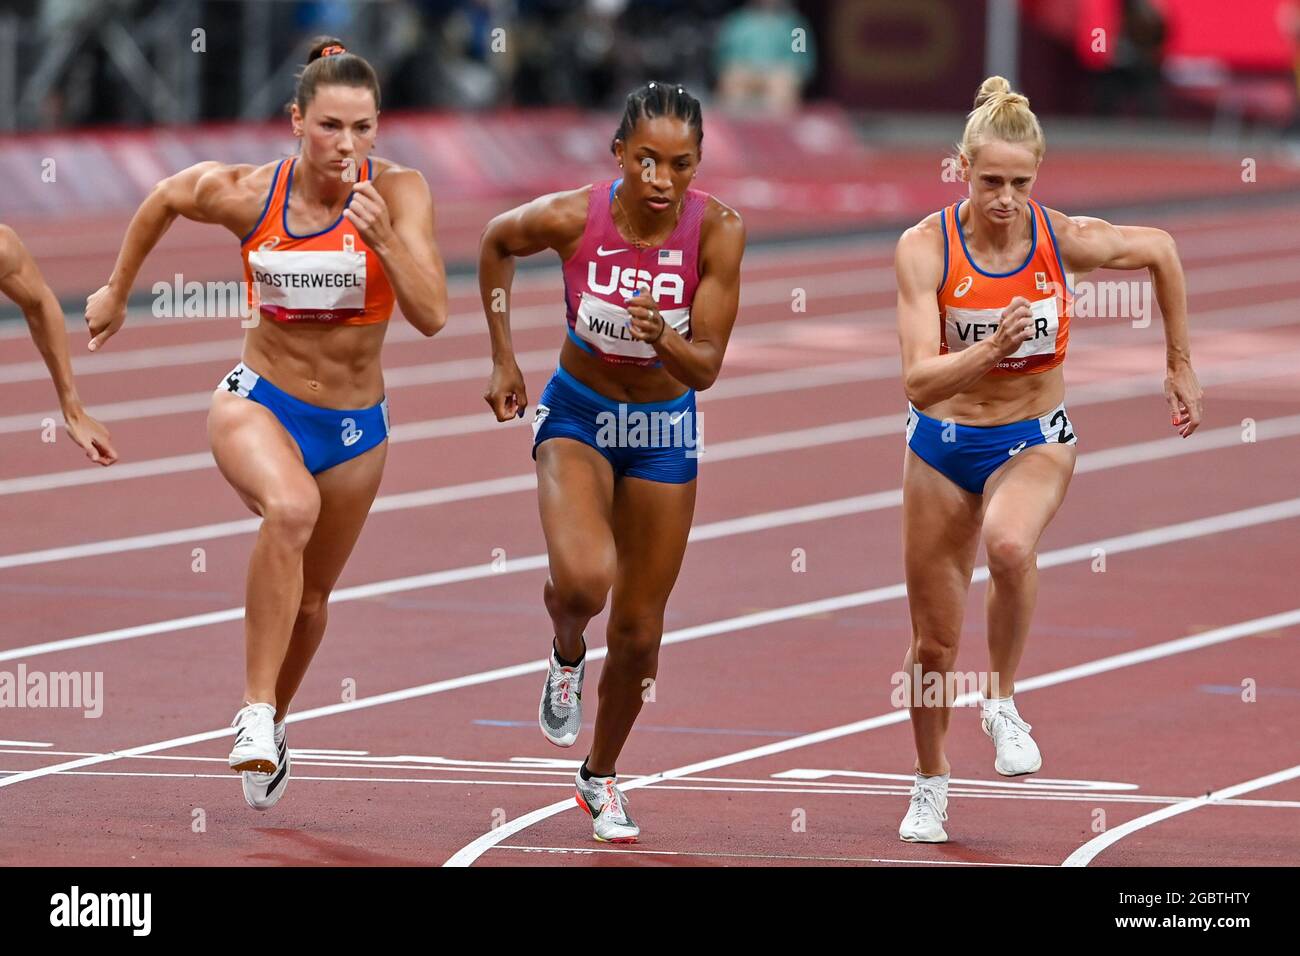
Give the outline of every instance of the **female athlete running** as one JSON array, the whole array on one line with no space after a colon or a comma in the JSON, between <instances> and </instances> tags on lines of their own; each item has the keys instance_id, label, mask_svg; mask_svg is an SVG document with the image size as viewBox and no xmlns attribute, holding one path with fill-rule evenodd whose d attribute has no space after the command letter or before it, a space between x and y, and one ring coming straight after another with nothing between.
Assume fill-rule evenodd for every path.
<instances>
[{"instance_id":1,"label":"female athlete running","mask_svg":"<svg viewBox=\"0 0 1300 956\"><path fill-rule=\"evenodd\" d=\"M69 358L68 339L64 316L58 301L46 283L32 257L12 228L0 224L0 292L13 301L23 312L33 341L42 357L54 383L68 434L92 462L106 467L118 460L108 430L87 413L77 392Z\"/></svg>"},{"instance_id":2,"label":"female athlete running","mask_svg":"<svg viewBox=\"0 0 1300 956\"><path fill-rule=\"evenodd\" d=\"M689 188L701 158L702 122L699 102L678 85L653 82L631 93L611 148L626 176L539 198L492 219L482 237L479 278L493 349L493 373L484 397L500 422L523 414L528 404L524 380L514 359L509 328L509 295L516 257L555 249L563 264L568 331L557 368L536 408L533 424L540 511L550 562L543 598L555 628L550 665L539 708L539 723L546 738L563 748L574 745L580 729L586 626L613 592L593 745L576 778L578 802L592 817L596 840L634 843L639 833L616 782L616 762L655 676L665 608L681 564L694 510L698 451L694 394L716 381L737 312L745 229L737 213L709 195Z\"/></svg>"},{"instance_id":3,"label":"female athlete running","mask_svg":"<svg viewBox=\"0 0 1300 956\"><path fill-rule=\"evenodd\" d=\"M146 256L177 216L222 226L239 237L255 318L244 340L242 360L217 386L207 423L211 447L220 471L250 509L263 518L247 575L245 705L236 715L237 736L228 765L243 774L244 797L253 808L267 809L281 798L290 772L283 720L326 629L327 599L359 535L382 476L389 424L379 353L395 299L410 323L430 337L445 325L447 307L444 269L433 236L433 205L422 174L370 156L377 132L380 94L374 69L335 39L323 37L314 44L290 108L293 132L302 141L298 156L258 166L203 162L160 182L138 211L128 229L111 281L88 299L86 314L97 349L124 323L127 295Z\"/></svg>"},{"instance_id":4,"label":"female athlete running","mask_svg":"<svg viewBox=\"0 0 1300 956\"><path fill-rule=\"evenodd\" d=\"M970 198L931 215L902 235L896 253L899 328L905 389L910 404L904 472L904 551L913 635L904 664L917 754L916 777L900 836L905 841L944 842L949 767L943 744L951 713L948 677L955 663L966 597L982 528L990 576L986 602L990 679L981 704L982 726L996 746L995 770L1009 776L1036 772L1042 757L1013 701L1015 674L1025 645L1037 592L1036 549L1038 540L1061 503L1074 468L1076 435L1065 408L1063 370L1069 327L1069 277L1096 269L1149 269L1164 319L1167 348L1166 396L1175 428L1187 438L1202 421L1202 392L1190 362L1183 272L1173 240L1160 229L1122 226L1048 210L1029 199L1045 149L1042 131L1024 96L1011 92L1007 80L995 76L982 83L959 149L961 174ZM944 706L922 706L923 689L942 682Z\"/></svg>"}]
</instances>

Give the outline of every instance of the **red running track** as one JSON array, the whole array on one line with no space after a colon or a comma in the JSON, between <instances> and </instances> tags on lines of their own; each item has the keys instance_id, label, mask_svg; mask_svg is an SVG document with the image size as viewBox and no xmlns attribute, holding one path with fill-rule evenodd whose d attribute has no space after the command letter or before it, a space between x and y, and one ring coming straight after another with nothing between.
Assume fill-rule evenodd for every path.
<instances>
[{"instance_id":1,"label":"red running track","mask_svg":"<svg viewBox=\"0 0 1300 956\"><path fill-rule=\"evenodd\" d=\"M249 810L224 762L242 671L240 604L254 526L204 456L203 397L237 357L238 334L217 321L132 322L101 355L79 359L83 395L109 419L124 459L111 470L85 468L65 438L41 442L41 421L52 403L21 337L0 339L0 517L6 530L0 577L7 610L0 671L102 673L102 716L68 708L4 709L0 726L0 862L55 864L563 864L720 865L926 863L1057 865L1080 853L1095 865L1300 863L1300 610L1285 569L1296 561L1300 427L1295 361L1300 351L1300 244L1290 241L1297 208L1279 205L1263 212L1167 216L1189 270L1196 367L1207 384L1208 421L1191 441L1172 438L1160 392L1162 330L1117 319L1077 320L1067 375L1082 459L1065 506L1040 545L1041 595L1017 697L1046 756L1042 773L1010 782L996 775L973 707L955 712L949 750L954 777L946 846L909 846L897 840L913 756L907 717L889 699L908 636L897 509L904 404L897 380L888 243L834 242L812 249L754 251L747 261L741 318L720 384L700 398L706 441L694 540L670 605L659 680L619 765L644 841L632 849L596 845L569 785L591 731L569 752L550 747L534 726L548 627L540 596L545 567L524 425L496 426L478 396L489 365L471 290L458 287L449 334L425 341L394 323L386 356L396 433L378 506L341 581L326 641L293 708L294 779L282 804L264 815ZM521 277L519 349L535 401L561 341L557 276ZM960 669L983 670L982 583L973 585ZM1099 846L1098 840L1163 809L1196 807ZM1243 783L1246 791L1203 807L1187 801ZM807 313L791 312L793 289L806 290Z\"/></svg>"}]
</instances>

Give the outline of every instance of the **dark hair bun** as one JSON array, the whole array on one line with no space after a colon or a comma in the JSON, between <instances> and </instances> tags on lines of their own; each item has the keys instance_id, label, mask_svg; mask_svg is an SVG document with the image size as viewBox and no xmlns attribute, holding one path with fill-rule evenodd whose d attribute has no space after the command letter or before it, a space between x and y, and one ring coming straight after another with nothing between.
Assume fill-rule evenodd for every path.
<instances>
[{"instance_id":1,"label":"dark hair bun","mask_svg":"<svg viewBox=\"0 0 1300 956\"><path fill-rule=\"evenodd\" d=\"M330 53L346 52L345 44L338 38L323 35L315 38L311 41L310 51L306 61L310 63L320 58L332 47L337 47L337 50L330 50Z\"/></svg>"}]
</instances>

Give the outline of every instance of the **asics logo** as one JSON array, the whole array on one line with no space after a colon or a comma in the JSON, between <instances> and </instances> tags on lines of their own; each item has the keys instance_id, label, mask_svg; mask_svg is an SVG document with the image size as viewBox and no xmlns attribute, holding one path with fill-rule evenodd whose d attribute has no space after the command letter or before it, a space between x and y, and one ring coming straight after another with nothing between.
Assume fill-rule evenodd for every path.
<instances>
[{"instance_id":1,"label":"asics logo","mask_svg":"<svg viewBox=\"0 0 1300 956\"><path fill-rule=\"evenodd\" d=\"M954 290L953 294L955 298L961 298L970 290L973 284L973 276L967 275Z\"/></svg>"},{"instance_id":2,"label":"asics logo","mask_svg":"<svg viewBox=\"0 0 1300 956\"><path fill-rule=\"evenodd\" d=\"M1021 441L1020 443L1008 450L1008 456L1014 456L1024 449L1027 445L1027 441Z\"/></svg>"},{"instance_id":3,"label":"asics logo","mask_svg":"<svg viewBox=\"0 0 1300 956\"><path fill-rule=\"evenodd\" d=\"M267 251L275 249L281 241L281 237L277 236L273 236L259 244L259 251Z\"/></svg>"},{"instance_id":4,"label":"asics logo","mask_svg":"<svg viewBox=\"0 0 1300 956\"><path fill-rule=\"evenodd\" d=\"M363 430L356 428L356 421L352 418L344 418L341 423L343 427L341 439L345 447L349 447L361 438L364 433Z\"/></svg>"},{"instance_id":5,"label":"asics logo","mask_svg":"<svg viewBox=\"0 0 1300 956\"><path fill-rule=\"evenodd\" d=\"M598 256L602 257L628 251L626 248L610 250L604 250L601 244L596 251Z\"/></svg>"}]
</instances>

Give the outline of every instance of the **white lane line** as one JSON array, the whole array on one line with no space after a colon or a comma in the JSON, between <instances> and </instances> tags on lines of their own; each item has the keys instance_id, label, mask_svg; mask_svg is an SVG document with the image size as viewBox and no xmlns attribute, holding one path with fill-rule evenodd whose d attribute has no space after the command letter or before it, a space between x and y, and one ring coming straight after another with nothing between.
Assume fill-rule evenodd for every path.
<instances>
[{"instance_id":1,"label":"white lane line","mask_svg":"<svg viewBox=\"0 0 1300 956\"><path fill-rule=\"evenodd\" d=\"M859 238L846 240L841 238L817 242L765 245L746 252L742 275L742 283L755 272L777 272L782 275L789 274L791 263L818 265L841 260L860 268L873 258L883 262L890 254L885 252L872 256L868 242ZM562 279L552 268L522 269L515 278L512 295L517 299L537 295L558 295L562 290ZM148 308L132 308L128 310L127 328L146 330L174 326L232 322L232 318L219 316L155 317ZM471 307L478 302L479 290L476 277L465 276L448 279L448 294L451 301L462 298L471 300ZM406 323L394 321L385 341L399 339L418 341L426 338ZM30 334L24 322L0 322L0 339L27 338ZM461 325L450 324L438 336L475 334L486 329L477 323L469 323L477 327L463 331ZM66 330L73 333L85 331L84 317L69 315L65 317ZM1278 242L1260 244L1260 248L1276 251L1282 249ZM562 306L557 299L553 310ZM481 313L474 314L481 321Z\"/></svg>"},{"instance_id":2,"label":"white lane line","mask_svg":"<svg viewBox=\"0 0 1300 956\"><path fill-rule=\"evenodd\" d=\"M208 408L211 394L209 390L91 405L89 409L101 421L120 421L198 412ZM392 367L385 371L385 383L388 390L478 378L484 374L481 359L468 358ZM1261 326L1289 326L1295 322L1285 317L1288 311L1277 307L1295 302L1293 295L1228 309L1197 311L1199 327L1204 328L1220 319L1229 320L1230 326L1211 331L1226 332ZM0 434L37 430L45 417L61 421L61 412L51 409L41 412L30 412L0 416ZM806 321L825 322L853 319L874 326L877 319L892 322L895 310L891 306L853 312L802 316ZM520 352L517 356L522 372L539 371L555 363L555 352L552 348ZM1133 335L1130 328L1109 326L1099 339L1089 338L1074 345L1077 351L1117 344ZM789 319L741 325L737 341L744 341L752 329L789 328ZM517 329L549 327L554 320L553 313L519 325ZM1259 288L1252 284L1242 288ZM206 343L213 347L222 343Z\"/></svg>"},{"instance_id":3,"label":"white lane line","mask_svg":"<svg viewBox=\"0 0 1300 956\"><path fill-rule=\"evenodd\" d=\"M1112 555L1288 519L1300 515L1300 497L1284 501L1078 545L1040 555L1040 566L1051 567L1075 561L1091 561L1097 547ZM905 584L898 584L747 614L666 632L661 643L666 646L744 630L775 623L898 599L906 596ZM399 702L545 671L550 661L543 658L294 713L286 720L296 722ZM735 754L629 782L625 788L643 786L658 780L695 773L802 746L909 719L906 709ZM68 770L74 770L128 756L152 753L229 736L229 727L208 731L115 752L51 765L0 779L0 788ZM461 851L466 865L489 845L513 833L564 808L568 802L539 810L502 826L515 828L492 841L490 833ZM1300 621L1300 609L1249 623L1264 631ZM1216 642L1216 631L1171 642L1179 647L1171 654ZM1134 653L1152 659L1162 655L1160 646L1106 659L1137 663ZM1051 674L1017 683L1029 690L1051 681ZM590 660L603 660L607 648L595 647L588 650ZM987 567L975 568L973 581L987 580ZM974 702L976 694L958 698L963 705Z\"/></svg>"},{"instance_id":4,"label":"white lane line","mask_svg":"<svg viewBox=\"0 0 1300 956\"><path fill-rule=\"evenodd\" d=\"M693 527L689 541L711 540L741 534L892 508L902 504L901 487L880 492L722 520ZM1200 451L1247 447L1236 425L1199 433L1197 442L1176 438L1160 439L1079 455L1075 473L1088 473L1141 462L1171 458ZM545 553L506 560L504 566L481 564L392 579L335 590L329 598L331 604L545 568L549 562ZM243 607L233 608L0 651L0 661L184 630L243 619ZM715 461L789 449L795 438L810 445L832 440L840 441L853 422L717 445L709 453ZM422 506L448 500L461 500L535 487L535 475L526 474L494 483L484 482L395 496L391 507ZM1255 443L1300 434L1300 416L1258 422ZM880 421L880 429L897 429L897 419L887 416ZM254 525L260 519L245 519Z\"/></svg>"},{"instance_id":5,"label":"white lane line","mask_svg":"<svg viewBox=\"0 0 1300 956\"><path fill-rule=\"evenodd\" d=\"M257 517L0 556L0 570L253 533L261 526ZM532 490L536 485L535 474L526 473L508 477L380 496L371 507L372 514ZM783 434L777 450L790 449L798 434L812 447L839 439L846 441L884 436L896 430L897 415L885 416ZM1158 382L1146 375L1132 378L1080 386L1069 401L1071 408L1129 397L1154 390ZM732 389L720 393L723 399L756 392L769 393L799 387L798 374L779 372L745 376L732 380ZM1165 439L1162 448L1171 454L1230 447L1241 442L1240 428L1199 431L1190 444L1181 438ZM1145 460L1149 442L1089 453L1080 457L1079 469L1087 470ZM706 452L705 461L744 457L748 453L761 453L761 439L743 439L721 444ZM1246 378L1257 378L1268 371L1255 361L1243 361L1232 369L1209 370L1201 376L1202 386L1221 384L1238 371ZM1256 425L1260 440L1293 436L1300 418L1293 416L1266 420ZM817 381L806 385L832 384L869 363L845 363L803 371L816 374ZM1300 359L1300 353L1275 357L1278 367ZM423 424L454 423L462 419L442 419ZM482 416L464 416L465 420L481 421Z\"/></svg>"},{"instance_id":6,"label":"white lane line","mask_svg":"<svg viewBox=\"0 0 1300 956\"><path fill-rule=\"evenodd\" d=\"M38 747L45 748L52 747L53 743L12 740L0 740L0 746L7 747Z\"/></svg>"},{"instance_id":7,"label":"white lane line","mask_svg":"<svg viewBox=\"0 0 1300 956\"><path fill-rule=\"evenodd\" d=\"M139 549L257 531L257 518L118 538L0 556L0 569ZM191 471L212 466L212 454L207 452L131 464L118 464L108 471L87 468L0 481L0 496L73 485L139 477L131 468L165 466L168 472ZM737 377L730 385L718 384L711 391L722 399L757 393L769 394L841 383L841 376L852 381L852 362ZM1199 375L1203 387L1290 373L1300 359L1299 351L1274 355L1262 360L1244 359L1203 369ZM1159 393L1161 382L1149 375L1139 375L1094 382L1072 389L1068 404L1073 408ZM382 496L371 511L393 510L461 499L454 497L459 487L474 498L473 489L500 480L500 494L533 488L528 475L516 475L504 479L410 492L403 496ZM477 431L473 424L486 416L465 415L399 425L394 430L393 442ZM858 420L862 431L842 430L845 441L887 433L898 415ZM898 363L893 359L869 359L857 365L873 378L881 362ZM519 427L523 422L501 424L490 418L484 430ZM724 458L718 445L703 460ZM803 373L821 372L808 381L803 380ZM810 442L816 429L808 429Z\"/></svg>"},{"instance_id":8,"label":"white lane line","mask_svg":"<svg viewBox=\"0 0 1300 956\"><path fill-rule=\"evenodd\" d=\"M1174 640L1017 681L1017 691L1022 693L1221 643L1252 634L1300 624L1299 608ZM760 746L633 779L621 784L623 790L639 789L660 782L749 761L908 721L908 710L902 709L802 736ZM447 860L443 866L456 867L469 866L485 851L518 833L569 808L574 803L571 798L535 810L502 824L468 844ZM1107 552L1153 546L1149 543L1136 544L1139 539L1154 533L1166 544L1170 527L1048 553L1047 568L1066 562L1057 555L1070 555L1074 561L1088 560L1094 546L1105 548ZM960 695L954 703L958 706L971 706L978 700L979 692ZM1286 512L1283 517L1300 516L1300 499L1292 499ZM1219 523L1229 516L1220 515L1190 524ZM976 569L976 580L987 579L987 567ZM1260 522L1268 523L1280 516Z\"/></svg>"},{"instance_id":9,"label":"white lane line","mask_svg":"<svg viewBox=\"0 0 1300 956\"><path fill-rule=\"evenodd\" d=\"M746 252L744 280L748 282L752 271L789 270L791 263L818 265L839 259L851 260L860 271L888 269L894 240L860 237L765 244ZM1274 253L1290 251L1295 231L1289 227L1238 227L1240 220L1217 222L1199 220L1175 227L1184 265L1193 264L1204 258L1213 259L1228 243L1235 252L1261 251ZM131 329L145 329L210 322L231 322L229 318L204 316L157 318L144 309L131 309L128 318ZM553 293L558 287L554 273L546 269L531 269L520 272L515 281L515 295L520 296ZM450 298L476 298L479 292L474 277L453 277L447 283ZM24 322L0 322L0 339L27 338L30 334ZM395 324L387 341L418 341L425 338L405 323ZM440 337L479 333L483 328L452 325L440 332ZM84 320L70 314L65 321L67 331L74 333L85 331ZM791 273L793 282L813 278Z\"/></svg>"},{"instance_id":10,"label":"white lane line","mask_svg":"<svg viewBox=\"0 0 1300 956\"><path fill-rule=\"evenodd\" d=\"M136 349L108 350L96 355L75 355L72 359L73 372L77 377L217 362L237 363L242 347L242 337L227 338ZM519 331L558 328L563 319L561 303L548 302L511 309L512 329ZM870 290L864 288L862 271L853 270L817 275L819 303L826 299L859 296ZM750 307L790 303L792 280L784 278L751 283L742 295L742 307ZM46 380L50 374L42 361L0 362L0 385ZM480 310L449 315L448 327L467 330L443 338L482 334L486 338L487 329ZM487 375L484 363L491 360L485 355L473 359L451 360L435 364L451 370L460 362L474 362L473 375ZM394 344L403 345L430 341L425 337L394 337ZM789 318L774 322L758 323L741 328L751 329L768 325L788 327ZM1242 288L1259 287L1259 273L1252 268L1249 273L1256 281ZM826 320L828 316L808 316L812 319ZM557 352L553 346L549 352L553 357Z\"/></svg>"},{"instance_id":11,"label":"white lane line","mask_svg":"<svg viewBox=\"0 0 1300 956\"><path fill-rule=\"evenodd\" d=\"M739 376L717 384L699 404L702 410L714 401L759 394L776 394L886 378L898 374L898 360L894 357L863 359ZM110 469L82 468L0 479L0 495L22 494L82 485L134 479L216 467L209 450L115 465ZM486 408L481 412L394 424L390 440L393 444L475 434L493 434L528 424L522 419L500 424ZM522 369L554 368L556 358L554 348L518 356ZM475 378L483 374L482 362L476 359L466 362L475 366ZM205 394L210 402L211 391Z\"/></svg>"},{"instance_id":12,"label":"white lane line","mask_svg":"<svg viewBox=\"0 0 1300 956\"><path fill-rule=\"evenodd\" d=\"M441 785L459 787L467 786L571 789L574 772L537 771L538 775L561 776L563 780L469 778L465 777L320 775L307 777L296 772L303 767L342 768L393 771L441 770L483 774L509 772L524 776L531 772L469 768L360 764L322 761L302 757L300 751L291 747L295 768L294 780L339 783ZM911 786L811 784L776 786L765 780L702 777L692 776L681 783L657 783L655 791L766 794L896 798L907 795ZM1105 793L1085 794L1016 792L1009 790L975 790L957 787L949 789L950 798L1120 804L1173 805L1197 799L1189 796L1135 795ZM122 777L231 780L230 772L139 770L71 770L59 772L59 776ZM1300 801L1236 799L1224 799L1215 806L1300 810ZM119 760L154 760L225 765L224 757L191 757L150 755L115 758ZM96 756L101 754L55 752L59 755ZM0 768L0 777L23 771Z\"/></svg>"},{"instance_id":13,"label":"white lane line","mask_svg":"<svg viewBox=\"0 0 1300 956\"><path fill-rule=\"evenodd\" d=\"M100 421L126 421L205 411L209 408L213 389L203 391L119 402L93 406L90 410ZM390 368L385 373L385 389L390 394L400 388L482 378L485 374L483 359L476 357ZM39 413L23 413L0 417L0 433L19 433L39 430L43 419L49 417L61 422L61 413L55 409ZM519 352L516 358L523 372L552 370L558 359L556 348ZM823 366L804 366L783 370L787 375L848 366L853 362L841 362ZM758 376L748 375L735 378L725 378L710 390L710 396L729 382L744 381ZM873 368L884 360L859 359L854 361ZM899 371L896 357L893 369L880 371L879 378ZM479 431L491 430L481 424L482 415L459 416L480 421ZM750 328L774 327L779 323L758 323ZM819 321L836 321L846 316L824 316ZM417 422L412 425L397 425L396 430L421 425ZM779 372L759 373L772 376ZM785 329L789 322L782 320Z\"/></svg>"},{"instance_id":14,"label":"white lane line","mask_svg":"<svg viewBox=\"0 0 1300 956\"><path fill-rule=\"evenodd\" d=\"M773 278L757 278L750 267L742 275L742 308L790 302L793 287L814 285L818 299L887 292L895 288L895 270L889 261L876 266L857 261L848 269L805 275L789 272L788 263L777 260L758 272L779 272ZM1293 273L1300 249L1267 259L1201 267L1200 262L1217 263L1224 245L1222 239L1192 254L1182 249L1182 262L1188 273L1188 291L1191 296L1212 292L1255 289L1268 284L1267 276L1285 277ZM79 377L145 368L202 363L238 355L239 338L110 351L97 356L77 355L73 357L73 372ZM487 330L476 302L477 290L466 281L461 295L472 300L465 311L458 310L449 317L448 327L439 334L440 339L485 335ZM512 328L521 331L547 327L556 321L557 303L543 302L512 309ZM48 372L41 361L0 363L0 384L46 379ZM543 273L526 287L515 290L520 297L560 291L556 275ZM396 324L386 340L394 345L425 341L425 337L405 323ZM155 319L140 324L145 328L172 323ZM213 320L206 316L179 320L192 323ZM809 264L822 263L826 259L808 256ZM85 323L69 324L70 330L81 331ZM1273 254L1283 250L1274 245L1264 247ZM234 323L234 317L215 320ZM1285 282L1281 277L1272 284Z\"/></svg>"},{"instance_id":15,"label":"white lane line","mask_svg":"<svg viewBox=\"0 0 1300 956\"><path fill-rule=\"evenodd\" d=\"M757 514L697 526L690 531L689 541L710 540L896 506L901 499L901 492L891 491L873 495L861 496ZM509 559L495 569L492 563L473 565L337 589L330 595L329 604L344 603L386 595L544 569L549 562L545 553ZM0 651L0 661L24 659L39 655L193 629L243 619L244 608L240 606L221 610L36 644Z\"/></svg>"},{"instance_id":16,"label":"white lane line","mask_svg":"<svg viewBox=\"0 0 1300 956\"><path fill-rule=\"evenodd\" d=\"M1187 812L1253 791L1291 780L1300 778L1300 764L1290 768L1227 787L1179 804L1162 808L1109 829L1081 846L1069 855L1061 865L1065 867L1086 867L1100 853L1128 835L1162 821Z\"/></svg>"},{"instance_id":17,"label":"white lane line","mask_svg":"<svg viewBox=\"0 0 1300 956\"><path fill-rule=\"evenodd\" d=\"M472 775L506 774L519 779L488 780L486 776L445 778L422 776L401 777L345 776L302 777L325 781L341 781L569 787L580 761L546 761L567 764L561 769L537 769L495 761L463 761L447 758L396 756L366 758L366 752L293 747L289 749L297 767L420 772L451 772ZM660 783L655 789L683 791L738 792L864 796L905 796L911 788L911 775L833 771L845 776L900 780L904 783L872 782L838 783L821 778L802 780L776 773L767 778L693 776L676 785ZM1058 781L1056 785L1036 785L1034 780L1018 783L972 779L954 782L949 789L950 796L997 799L1150 804L1178 804L1195 797L1116 792L1103 787L1136 789L1138 785L1083 781ZM223 772L179 771L68 771L65 775L195 777L229 780L224 756L153 754L116 758L123 761L149 761L174 764L223 765ZM1277 800L1225 799L1215 805L1249 807L1300 809L1300 801ZM43 751L49 755L65 757L95 757L108 755L92 751ZM0 749L0 754L32 755L28 749ZM536 779L543 777L560 778L553 782ZM646 776L639 773L627 773L628 778ZM7 768L0 775L20 772ZM1085 785L1102 783L1102 789Z\"/></svg>"},{"instance_id":18,"label":"white lane line","mask_svg":"<svg viewBox=\"0 0 1300 956\"><path fill-rule=\"evenodd\" d=\"M830 856L742 853L695 851L672 851L610 847L564 847L509 845L500 845L492 848L496 850L512 850L543 854L566 854L581 855L604 853L631 855L690 857L717 859L742 859L820 862L851 864L869 863L884 864L956 866L983 867L1011 867L1034 868L1047 867L1051 864L913 859L842 857Z\"/></svg>"},{"instance_id":19,"label":"white lane line","mask_svg":"<svg viewBox=\"0 0 1300 956\"><path fill-rule=\"evenodd\" d=\"M0 480L0 495L31 493L60 488L136 479L213 468L211 453L207 451L118 464L109 469L84 467L57 472L40 473ZM485 412L477 416L472 414L396 424L391 441L398 442L501 431L502 425ZM1198 371L1202 385L1267 377L1274 369L1279 376L1294 371L1300 351L1272 355L1256 361L1241 359L1204 367ZM448 362L394 369L385 375L388 385L416 384L434 377L453 375L460 378L476 378L484 374L481 359L461 359ZM765 393L857 381L878 381L899 375L897 355L858 360L864 372L860 376L822 382L812 379L786 387L772 386ZM1204 322L1220 315L1232 317L1243 323L1290 324L1288 320L1279 320L1279 305L1295 303L1294 298L1200 314L1199 319ZM1115 387L1124 390L1136 383L1160 382L1149 376L1133 376L1104 382L1095 382L1071 391L1068 401L1072 406L1088 400L1091 390ZM1077 353L1113 348L1131 336L1132 330L1123 327L1074 345ZM521 353L516 357L523 371L550 370L556 361L553 348ZM719 382L701 398L701 408L707 408L711 396L732 397L742 394L753 374ZM822 369L825 365L757 374L797 376ZM39 426L39 419L29 419L14 431L32 430ZM788 326L786 320L756 325L750 328ZM1144 394L1154 389L1139 388L1129 394ZM210 401L211 392L203 392L205 401ZM844 316L861 317L856 312ZM14 422L24 416L12 416Z\"/></svg>"}]
</instances>

